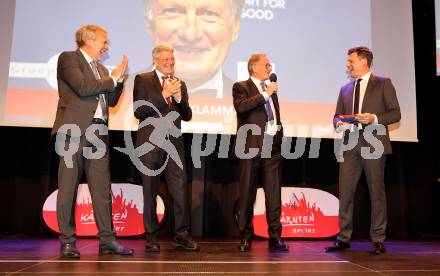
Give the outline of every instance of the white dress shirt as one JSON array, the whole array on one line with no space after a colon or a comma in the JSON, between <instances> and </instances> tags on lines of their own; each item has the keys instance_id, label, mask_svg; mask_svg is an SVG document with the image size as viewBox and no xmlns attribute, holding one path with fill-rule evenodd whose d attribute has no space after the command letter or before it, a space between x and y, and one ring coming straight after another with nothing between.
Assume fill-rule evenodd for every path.
<instances>
[{"instance_id":1,"label":"white dress shirt","mask_svg":"<svg viewBox=\"0 0 440 276\"><path fill-rule=\"evenodd\" d=\"M265 133L273 136L275 135L278 129L277 124L276 112L272 99L268 94L267 92L263 91L263 89L261 86L261 80L259 80L251 75L251 79L258 89L259 93L263 95L264 99L269 102L270 105L272 110L274 119L270 121L267 122L266 127Z\"/></svg>"},{"instance_id":2,"label":"white dress shirt","mask_svg":"<svg viewBox=\"0 0 440 276\"><path fill-rule=\"evenodd\" d=\"M359 104L358 109L359 113L362 113L362 107L365 94L368 83L371 76L371 71L369 71L369 72L365 74L360 78L356 79L354 83L355 83L354 87L353 88L353 103L352 101L353 113L354 111L355 93L357 80L361 79L360 83L359 92ZM352 124L348 125L344 125L340 124L339 126L338 124L336 131L339 132L349 129L352 131L354 130L354 125ZM377 124L378 122L377 116L375 114L371 114L374 116L374 122L371 124ZM362 124L357 124L358 129L362 129Z\"/></svg>"},{"instance_id":3,"label":"white dress shirt","mask_svg":"<svg viewBox=\"0 0 440 276\"><path fill-rule=\"evenodd\" d=\"M98 98L98 104L93 118L97 118L101 119L106 120L106 119L102 113L102 110L101 103ZM91 64L93 62L95 62L88 54L81 49L80 50L80 51L83 55L89 65L92 70L93 72L94 70L94 69ZM116 82L114 78L112 77L111 77L113 80L115 86L116 86ZM99 74L99 70L96 71L98 72L96 72L100 78L102 77ZM100 95L97 95L97 99L99 96ZM105 96L103 99L104 99L105 102Z\"/></svg>"}]
</instances>

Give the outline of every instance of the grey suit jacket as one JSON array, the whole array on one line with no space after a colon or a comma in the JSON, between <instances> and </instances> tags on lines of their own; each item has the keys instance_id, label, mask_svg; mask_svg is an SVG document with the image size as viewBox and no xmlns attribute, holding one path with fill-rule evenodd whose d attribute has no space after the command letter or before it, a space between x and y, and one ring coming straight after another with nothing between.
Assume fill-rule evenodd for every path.
<instances>
[{"instance_id":1,"label":"grey suit jacket","mask_svg":"<svg viewBox=\"0 0 440 276\"><path fill-rule=\"evenodd\" d=\"M98 63L98 69L101 79L96 79L90 66L81 52L78 50L76 51L64 52L59 56L57 68L57 75L59 99L55 121L51 133L52 135L56 134L61 126L65 124L75 124L81 129L81 135L84 134L86 129L90 125L98 105L98 100L97 96L104 93L106 97L107 106L116 106L122 91L123 85L121 82L115 87L113 81L109 76L109 72L103 65Z\"/></svg>"},{"instance_id":2,"label":"grey suit jacket","mask_svg":"<svg viewBox=\"0 0 440 276\"><path fill-rule=\"evenodd\" d=\"M367 85L361 109L361 113L371 113L377 115L378 123L386 126L386 135L374 135L377 139L381 141L384 147L384 154L388 154L392 153L391 143L389 136L388 125L400 121L401 117L400 109L394 86L389 78L379 77L372 74ZM337 103L336 109L333 121L335 127L340 120L337 115L348 114L353 114L353 97L355 82L355 80L353 80L341 88ZM347 142L349 131L344 132L344 142Z\"/></svg>"}]
</instances>

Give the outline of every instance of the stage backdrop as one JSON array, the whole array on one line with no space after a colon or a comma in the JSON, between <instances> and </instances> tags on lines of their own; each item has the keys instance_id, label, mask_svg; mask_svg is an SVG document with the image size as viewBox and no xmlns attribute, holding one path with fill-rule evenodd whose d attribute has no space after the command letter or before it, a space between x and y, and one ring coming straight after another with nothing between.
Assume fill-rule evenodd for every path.
<instances>
[{"instance_id":1,"label":"stage backdrop","mask_svg":"<svg viewBox=\"0 0 440 276\"><path fill-rule=\"evenodd\" d=\"M155 41L169 42L175 47L177 73L183 77L190 72L198 73L205 64L190 67L203 59L219 53L213 63L221 63L215 76L207 76L208 84L199 84L198 88L207 86L215 89L213 96L191 95L198 90L196 85L190 89L190 101L194 116L192 121L183 125L184 132L232 134L236 131L236 115L232 105L231 90L230 86L234 81L248 79L246 62L251 53L263 52L268 54L278 75L282 117L286 135L301 137L335 137L331 124L340 87L348 81L345 69L347 48L363 45L373 48L375 56L373 70L375 74L390 77L396 87L402 111L402 119L400 124L392 126L391 139L401 141L417 141L413 39L411 0L388 1L370 0L247 0L240 15L236 19L232 10L225 11L225 6L229 7L230 1L208 1L200 8L195 1L180 0L152 2L164 4L158 8L169 25L154 21L155 14L148 11L143 0L122 1L112 0L98 0L94 1L16 0L8 89L0 100L0 125L15 126L52 127L58 98L56 76L56 64L59 53L66 50L75 50L74 32L82 25L92 23L104 26L109 30L110 50L103 61L110 69L119 62L123 54L127 54L130 61L130 72L125 91L117 107L111 110L111 129L124 130L137 128L137 123L132 114L132 82L136 74L151 69L151 50ZM190 16L194 10L195 20L192 26L187 25L183 31L193 30L193 39L175 38L170 33ZM224 29L221 19L230 23L230 29ZM221 51L227 51L223 61ZM229 22L223 13L231 17Z\"/></svg>"}]
</instances>

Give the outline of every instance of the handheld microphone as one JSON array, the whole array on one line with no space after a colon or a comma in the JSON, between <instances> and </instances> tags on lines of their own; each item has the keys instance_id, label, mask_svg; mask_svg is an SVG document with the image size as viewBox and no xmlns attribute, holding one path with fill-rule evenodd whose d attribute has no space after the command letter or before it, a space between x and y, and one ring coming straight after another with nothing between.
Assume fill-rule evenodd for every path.
<instances>
[{"instance_id":1,"label":"handheld microphone","mask_svg":"<svg viewBox=\"0 0 440 276\"><path fill-rule=\"evenodd\" d=\"M271 83L273 83L277 81L277 75L275 73L271 73L269 79ZM277 93L276 89L274 92L275 93Z\"/></svg>"}]
</instances>

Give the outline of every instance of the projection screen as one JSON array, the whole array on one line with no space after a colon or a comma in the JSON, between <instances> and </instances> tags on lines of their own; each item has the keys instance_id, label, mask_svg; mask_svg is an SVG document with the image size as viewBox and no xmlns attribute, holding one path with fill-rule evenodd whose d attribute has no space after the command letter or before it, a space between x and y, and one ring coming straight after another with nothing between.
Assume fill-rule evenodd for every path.
<instances>
[{"instance_id":1,"label":"projection screen","mask_svg":"<svg viewBox=\"0 0 440 276\"><path fill-rule=\"evenodd\" d=\"M435 23L436 43L436 62L437 74L439 77L440 73L440 0L435 0L434 5L435 3Z\"/></svg>"},{"instance_id":2,"label":"projection screen","mask_svg":"<svg viewBox=\"0 0 440 276\"><path fill-rule=\"evenodd\" d=\"M63 51L76 49L74 34L79 27L86 24L96 24L104 26L109 31L110 49L104 56L103 64L110 69L119 62L124 53L129 57L129 72L124 91L117 106L111 109L110 130L136 130L138 122L133 116L132 105L132 88L135 75L152 69L151 49L157 41L169 43L175 48L176 64L176 76L186 81L189 89L189 99L194 118L183 126L183 132L236 134L236 116L232 103L232 82L248 79L247 60L252 53L266 53L273 64L273 69L278 76L281 117L287 136L336 138L331 123L340 87L349 81L345 69L348 48L362 45L370 47L375 55L372 70L374 74L391 78L397 91L402 113L401 123L390 126L392 141L417 141L414 61L412 15L411 0L388 1L368 0L245 0L242 10L237 11L236 0L203 1L199 0L137 0L127 1L105 0L85 1L33 0L16 0L14 23L12 33L8 85L0 100L0 126L52 127L58 99L56 76L56 64L58 55Z\"/></svg>"}]
</instances>

